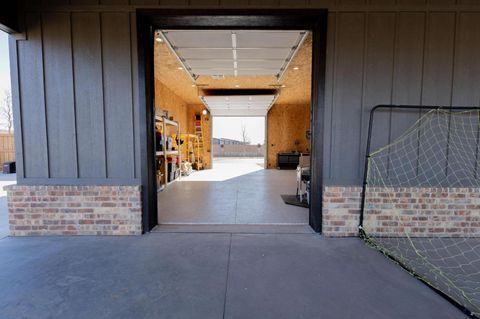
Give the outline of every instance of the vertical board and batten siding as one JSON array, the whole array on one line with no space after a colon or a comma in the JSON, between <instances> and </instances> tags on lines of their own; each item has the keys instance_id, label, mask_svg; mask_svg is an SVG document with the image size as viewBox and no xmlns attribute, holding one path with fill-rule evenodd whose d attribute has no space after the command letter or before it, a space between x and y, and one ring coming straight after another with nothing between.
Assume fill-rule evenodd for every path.
<instances>
[{"instance_id":1,"label":"vertical board and batten siding","mask_svg":"<svg viewBox=\"0 0 480 319\"><path fill-rule=\"evenodd\" d=\"M454 11L360 12L330 12L329 17L328 44L325 149L325 169L326 183L332 185L360 185L363 174L369 112L374 105L382 104L480 106L480 12ZM387 145L413 125L423 114L418 111L396 111L380 111L374 116L375 124L372 136L372 150ZM425 158L426 141L420 140L417 147L407 156ZM451 158L449 163L442 164L448 178L449 171L458 171L459 160ZM417 169L419 175L427 175L428 167L419 165Z\"/></svg>"},{"instance_id":2,"label":"vertical board and batten siding","mask_svg":"<svg viewBox=\"0 0 480 319\"><path fill-rule=\"evenodd\" d=\"M72 13L72 40L74 68L76 119L77 148L78 156L78 172L80 178L106 178L105 125L103 107L103 81L101 60L102 56L102 49L100 29L100 15L96 13Z\"/></svg>"},{"instance_id":3,"label":"vertical board and batten siding","mask_svg":"<svg viewBox=\"0 0 480 319\"><path fill-rule=\"evenodd\" d=\"M25 24L28 41L11 41L13 91L15 102L16 128L20 127L21 138L16 141L20 183L117 183L140 183L139 102L135 13L136 7L163 8L235 8L329 8L325 109L324 162L325 183L332 185L360 185L362 175L369 111L376 104L409 104L480 105L480 2L467 0L242 0L50 0L26 1ZM373 150L390 142L420 117L420 112L380 112L375 117L376 123L372 140ZM425 146L420 142L414 156L422 156Z\"/></svg>"},{"instance_id":4,"label":"vertical board and batten siding","mask_svg":"<svg viewBox=\"0 0 480 319\"><path fill-rule=\"evenodd\" d=\"M72 81L73 75L70 14L66 13L50 13L42 15L42 25L44 58L43 59L44 81L48 146L48 155L50 178L77 178L77 161L75 119L74 86Z\"/></svg>"},{"instance_id":5,"label":"vertical board and batten siding","mask_svg":"<svg viewBox=\"0 0 480 319\"><path fill-rule=\"evenodd\" d=\"M27 13L25 17L25 27L28 33L28 41L22 41L16 42L17 47L18 67L18 76L21 110L21 126L19 131L16 124L16 130L21 132L23 147L23 157L17 156L17 160L23 159L23 176L27 176L30 178L49 178L47 127L46 116L43 58L42 31L41 17L37 14ZM14 87L16 83L12 83ZM15 95L13 99L15 102Z\"/></svg>"},{"instance_id":6,"label":"vertical board and batten siding","mask_svg":"<svg viewBox=\"0 0 480 319\"><path fill-rule=\"evenodd\" d=\"M25 17L26 40L14 42L13 54L18 57L12 64L14 92L19 91L18 99L13 102L20 106L21 120L18 125L21 136L21 146L24 156L20 166L23 170L19 175L19 183L51 184L74 184L78 182L88 184L140 184L139 174L137 138L138 104L138 83L136 60L136 38L135 14L128 12L55 12L26 12Z\"/></svg>"}]
</instances>

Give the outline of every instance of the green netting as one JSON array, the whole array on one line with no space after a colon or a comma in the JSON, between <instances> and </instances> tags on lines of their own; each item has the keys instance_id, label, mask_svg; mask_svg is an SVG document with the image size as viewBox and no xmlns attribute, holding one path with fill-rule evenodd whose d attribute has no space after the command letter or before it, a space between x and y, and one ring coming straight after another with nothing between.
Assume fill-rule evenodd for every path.
<instances>
[{"instance_id":1,"label":"green netting","mask_svg":"<svg viewBox=\"0 0 480 319\"><path fill-rule=\"evenodd\" d=\"M390 144L370 154L365 192L364 218L362 232L368 243L396 260L421 279L442 292L470 311L473 315L480 316L480 120L479 110L465 111L448 111L437 109L424 113L416 123Z\"/></svg>"}]
</instances>

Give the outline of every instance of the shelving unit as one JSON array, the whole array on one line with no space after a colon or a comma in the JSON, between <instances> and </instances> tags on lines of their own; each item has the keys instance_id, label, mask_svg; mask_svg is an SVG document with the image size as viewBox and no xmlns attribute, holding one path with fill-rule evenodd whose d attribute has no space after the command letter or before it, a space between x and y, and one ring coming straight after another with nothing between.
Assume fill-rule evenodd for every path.
<instances>
[{"instance_id":1,"label":"shelving unit","mask_svg":"<svg viewBox=\"0 0 480 319\"><path fill-rule=\"evenodd\" d=\"M175 138L180 139L180 126L178 122L159 116L155 116L155 133L156 161L155 165L157 166L157 191L164 190L167 186L180 178L181 153L181 146L179 142L177 142L177 149L173 150L174 149L167 150L167 138L171 137L167 131L171 128L175 128ZM177 157L176 169L170 173L173 174L173 179L169 181L168 160L169 157ZM158 148L159 144L157 142L157 133L160 133L161 139L161 149Z\"/></svg>"}]
</instances>

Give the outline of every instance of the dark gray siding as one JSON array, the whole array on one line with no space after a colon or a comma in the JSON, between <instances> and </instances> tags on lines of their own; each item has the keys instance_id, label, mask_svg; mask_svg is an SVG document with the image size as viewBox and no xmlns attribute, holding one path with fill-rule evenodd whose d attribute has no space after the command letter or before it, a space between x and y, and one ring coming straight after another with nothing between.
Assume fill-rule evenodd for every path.
<instances>
[{"instance_id":1,"label":"dark gray siding","mask_svg":"<svg viewBox=\"0 0 480 319\"><path fill-rule=\"evenodd\" d=\"M43 59L42 30L41 17L36 14L26 14L25 23L28 33L29 40L25 41L17 42L18 70L18 77L20 86L21 122L21 126L22 130L21 135L23 142L23 158L24 176L34 178L49 178L47 127L46 117L45 94Z\"/></svg>"},{"instance_id":2,"label":"dark gray siding","mask_svg":"<svg viewBox=\"0 0 480 319\"><path fill-rule=\"evenodd\" d=\"M467 0L169 0L25 0L25 23L27 40L11 41L12 73L17 135L16 144L20 183L138 184L140 168L139 101L136 43L135 11L136 7L209 7L264 7L329 8L329 17L326 92L324 176L328 184L355 185L361 182L369 110L376 104L404 103L408 104L479 105L480 98L480 2ZM374 133L373 148L385 145L421 116L419 112L379 113ZM424 145L420 144L414 156L422 154Z\"/></svg>"},{"instance_id":3,"label":"dark gray siding","mask_svg":"<svg viewBox=\"0 0 480 319\"><path fill-rule=\"evenodd\" d=\"M100 15L97 13L72 13L72 45L73 49L75 94L77 132L77 136L79 173L79 178L106 178L105 128L103 106L103 95L102 54L102 49L100 29Z\"/></svg>"},{"instance_id":4,"label":"dark gray siding","mask_svg":"<svg viewBox=\"0 0 480 319\"><path fill-rule=\"evenodd\" d=\"M131 35L136 36L136 28L130 12L66 12L54 10L50 12L27 12L25 22L26 40L13 41L12 55L19 57L12 65L13 82L14 89L20 93L17 100L21 117L19 143L21 147L17 156L19 164L19 183L52 184L139 184L138 149L135 140L138 135L135 115L138 98L133 96L134 92L138 94L137 75L136 57L132 56L136 42ZM22 150L24 156L19 156Z\"/></svg>"},{"instance_id":5,"label":"dark gray siding","mask_svg":"<svg viewBox=\"0 0 480 319\"><path fill-rule=\"evenodd\" d=\"M43 31L44 57L43 61L44 75L45 97L48 144L49 174L50 178L77 178L77 149L75 123L75 109L73 85L72 49L70 15L66 13L43 14Z\"/></svg>"},{"instance_id":6,"label":"dark gray siding","mask_svg":"<svg viewBox=\"0 0 480 319\"><path fill-rule=\"evenodd\" d=\"M360 185L362 179L369 111L377 104L388 104L480 106L480 13L457 10L447 10L436 12L413 11L404 12L332 12L329 16L329 44L327 70L327 78L325 150L325 174L327 183L337 185ZM395 111L391 112L379 112L375 118L372 145L373 150L391 142L417 121L422 114L417 111ZM420 140L417 148L408 154L412 157L424 156L425 142ZM449 162L450 170L455 172L457 163Z\"/></svg>"},{"instance_id":7,"label":"dark gray siding","mask_svg":"<svg viewBox=\"0 0 480 319\"><path fill-rule=\"evenodd\" d=\"M134 172L134 157L133 108L132 77L130 37L130 27L129 14L119 13L102 13L102 48L104 101L105 121L105 134L107 161L107 176L120 178L122 177L133 178Z\"/></svg>"}]
</instances>

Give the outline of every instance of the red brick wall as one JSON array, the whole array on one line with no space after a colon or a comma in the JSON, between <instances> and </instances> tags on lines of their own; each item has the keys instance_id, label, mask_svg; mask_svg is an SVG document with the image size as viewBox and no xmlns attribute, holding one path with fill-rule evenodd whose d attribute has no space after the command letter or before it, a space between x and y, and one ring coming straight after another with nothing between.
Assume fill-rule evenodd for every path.
<instances>
[{"instance_id":1,"label":"red brick wall","mask_svg":"<svg viewBox=\"0 0 480 319\"><path fill-rule=\"evenodd\" d=\"M367 192L366 208L364 218L364 228L368 234L380 236L403 236L407 233L413 237L466 237L480 237L480 189L472 188L369 188ZM361 187L333 187L329 186L324 188L323 209L323 233L327 236L357 236L360 215Z\"/></svg>"},{"instance_id":2,"label":"red brick wall","mask_svg":"<svg viewBox=\"0 0 480 319\"><path fill-rule=\"evenodd\" d=\"M357 236L358 234L358 230L360 211L361 192L362 188L353 186L351 187L332 187L328 186L324 187L323 200L322 229L322 233L326 236L338 237Z\"/></svg>"},{"instance_id":3,"label":"red brick wall","mask_svg":"<svg viewBox=\"0 0 480 319\"><path fill-rule=\"evenodd\" d=\"M10 236L62 235L141 235L141 195L140 186L27 186L11 185L4 188L7 192L10 228Z\"/></svg>"},{"instance_id":4,"label":"red brick wall","mask_svg":"<svg viewBox=\"0 0 480 319\"><path fill-rule=\"evenodd\" d=\"M369 188L367 192L366 207L364 218L364 224L368 233L377 235L390 236L407 233L414 237L420 236L451 237L480 236L480 189L476 188Z\"/></svg>"}]
</instances>

